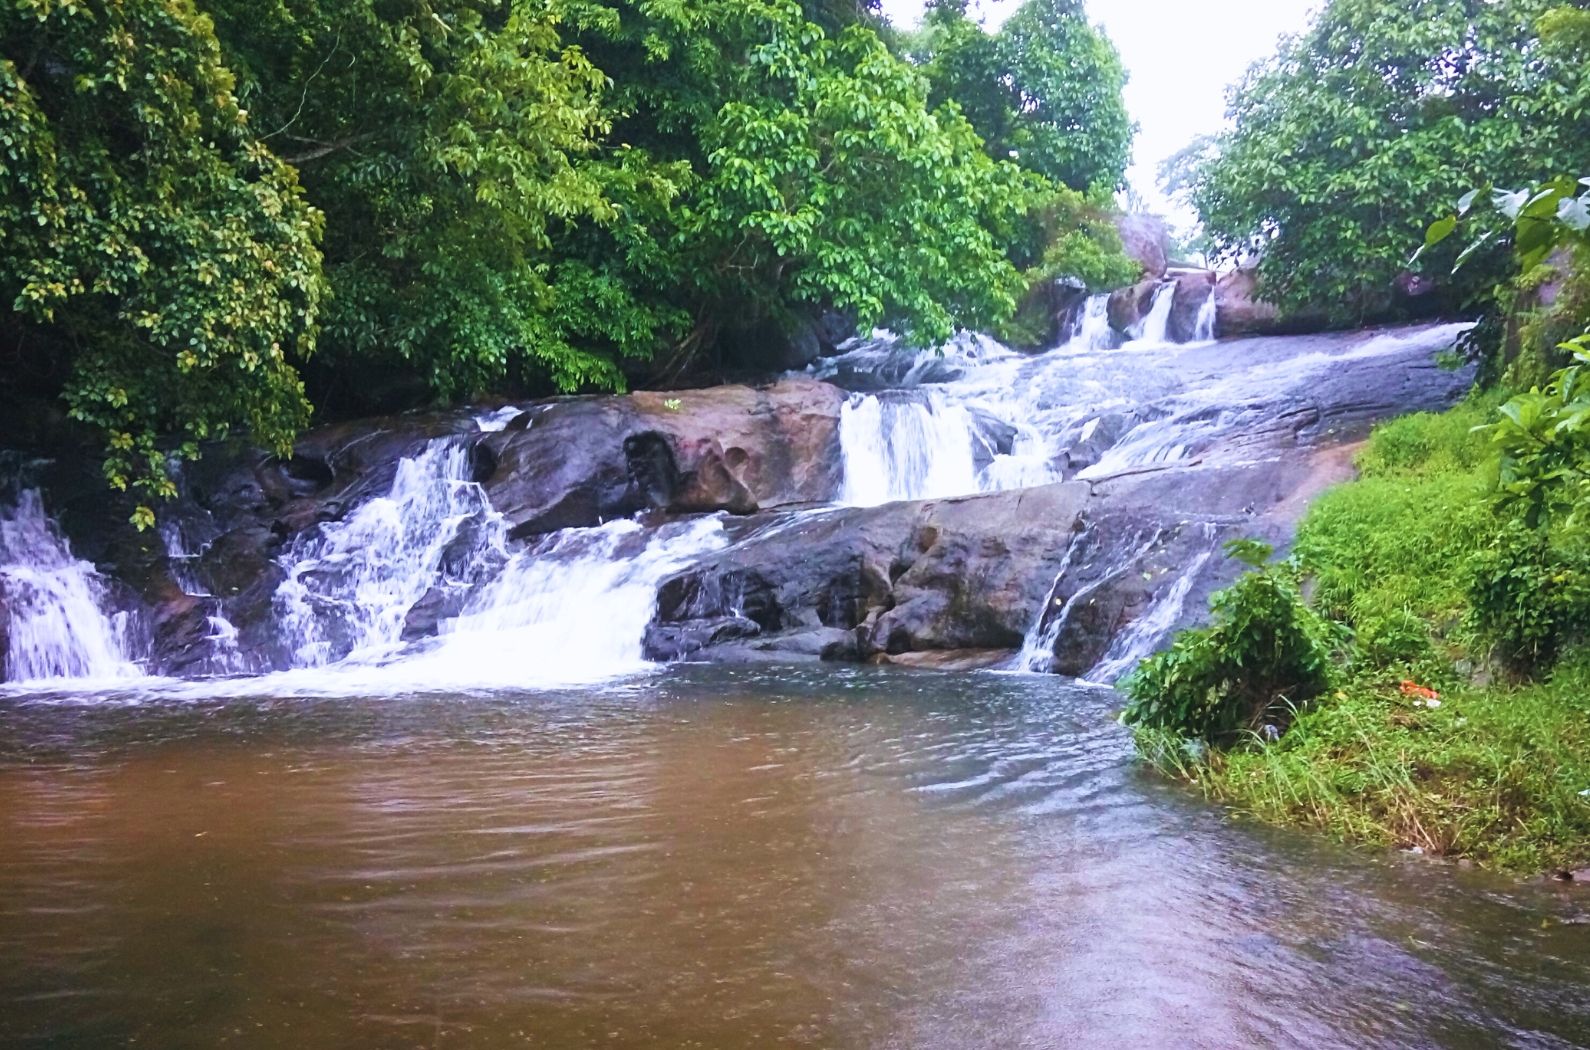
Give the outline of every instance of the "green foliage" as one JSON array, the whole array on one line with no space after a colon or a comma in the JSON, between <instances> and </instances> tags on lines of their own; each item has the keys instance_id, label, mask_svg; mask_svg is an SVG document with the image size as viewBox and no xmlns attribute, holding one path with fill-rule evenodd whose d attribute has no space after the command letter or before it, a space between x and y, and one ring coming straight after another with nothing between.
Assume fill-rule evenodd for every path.
<instances>
[{"instance_id":1,"label":"green foliage","mask_svg":"<svg viewBox=\"0 0 1590 1050\"><path fill-rule=\"evenodd\" d=\"M1015 159L1024 168L1078 191L1121 187L1135 129L1127 113L1121 91L1127 78L1115 48L1101 30L1089 24L1081 0L1026 0L992 36L966 16L965 0L940 0L931 5L911 50L931 80L933 106L952 100L972 123L991 157Z\"/></svg>"},{"instance_id":2,"label":"green foliage","mask_svg":"<svg viewBox=\"0 0 1590 1050\"><path fill-rule=\"evenodd\" d=\"M1576 644L1585 619L1587 564L1579 539L1557 537L1497 518L1484 485L1491 449L1476 425L1493 416L1497 397L1471 399L1445 415L1415 414L1377 428L1358 460L1363 478L1330 491L1313 504L1293 550L1301 571L1313 578L1313 610L1353 632L1337 687L1304 710L1277 741L1250 736L1221 751L1190 747L1177 732L1138 730L1139 746L1152 763L1267 821L1316 828L1345 839L1471 858L1500 868L1525 871L1584 865L1590 852L1590 726L1590 661ZM1523 686L1470 682L1492 647L1498 656L1543 670L1550 655L1563 657L1549 680ZM1405 683L1439 691L1435 701Z\"/></svg>"},{"instance_id":3,"label":"green foliage","mask_svg":"<svg viewBox=\"0 0 1590 1050\"><path fill-rule=\"evenodd\" d=\"M1128 267L1102 205L1004 159L994 159L956 106L929 106L928 80L886 47L872 5L854 0L705 0L687 5L618 0L195 0L91 0L68 4L13 0L0 10L0 284L15 308L7 320L49 368L69 359L72 413L108 434L110 481L167 494L165 432L182 432L184 454L237 425L281 453L310 415L297 368L319 347L313 373L346 391L413 380L444 401L507 383L538 390L621 389L640 369L668 379L698 367L734 334L833 308L929 345L964 327L998 328L1031 282L1064 272L1112 284ZM1076 11L1035 4L1011 32L1031 82L1016 137L1050 163L1121 171L1079 127L1099 90L1119 109L1119 63Z\"/></svg>"},{"instance_id":4,"label":"green foliage","mask_svg":"<svg viewBox=\"0 0 1590 1050\"><path fill-rule=\"evenodd\" d=\"M1590 623L1590 554L1581 538L1554 539L1539 529L1527 528L1514 520L1499 530L1490 545L1470 558L1468 592L1470 620L1478 637L1492 646L1494 654L1510 669L1529 676L1550 667L1569 645L1583 641L1586 625Z\"/></svg>"},{"instance_id":5,"label":"green foliage","mask_svg":"<svg viewBox=\"0 0 1590 1050\"><path fill-rule=\"evenodd\" d=\"M14 0L0 7L0 295L18 314L4 323L32 325L34 334L71 363L64 395L75 418L97 426L107 439L106 477L113 487L159 497L173 492L159 435L176 430L184 454L197 455L197 443L245 425L261 445L284 452L310 412L291 360L312 350L321 302L319 215L305 203L293 171L252 136L210 24L185 0L84 0L68 4ZM134 518L142 526L153 520L147 505Z\"/></svg>"},{"instance_id":6,"label":"green foliage","mask_svg":"<svg viewBox=\"0 0 1590 1050\"><path fill-rule=\"evenodd\" d=\"M614 358L650 352L651 340L630 335L670 320L639 311L599 274L550 256L552 233L572 221L614 222L619 213L603 195L605 178L581 163L606 125L600 107L604 76L578 50L562 46L553 14L539 1L445 0L399 6L373 0L203 0L213 13L252 126L276 152L298 168L310 200L327 215L325 248L330 297L322 342L334 364L398 359L425 377L440 398L472 393L501 378L513 361L526 359L563 389L620 382ZM634 191L667 196L673 188L649 184Z\"/></svg>"},{"instance_id":7,"label":"green foliage","mask_svg":"<svg viewBox=\"0 0 1590 1050\"><path fill-rule=\"evenodd\" d=\"M1123 684L1130 701L1121 718L1127 725L1215 742L1228 741L1244 730L1254 730L1263 722L1287 723L1295 712L1327 687L1330 680L1330 641L1325 626L1304 604L1288 572L1281 566L1265 565L1271 548L1250 539L1227 544L1228 555L1254 567L1232 586L1210 597L1213 626L1180 633L1169 648L1144 660Z\"/></svg>"},{"instance_id":8,"label":"green foliage","mask_svg":"<svg viewBox=\"0 0 1590 1050\"><path fill-rule=\"evenodd\" d=\"M1590 806L1582 793L1590 789L1590 661L1580 657L1561 666L1549 682L1520 687L1493 686L1485 690L1459 685L1443 691L1437 708L1403 693L1395 679L1363 677L1301 715L1278 742L1252 740L1245 747L1193 757L1175 741L1149 740L1161 768L1192 781L1213 799L1228 802L1267 822L1315 829L1345 840L1385 847L1422 849L1427 855L1469 858L1487 866L1524 873L1580 868L1590 861Z\"/></svg>"},{"instance_id":9,"label":"green foliage","mask_svg":"<svg viewBox=\"0 0 1590 1050\"><path fill-rule=\"evenodd\" d=\"M1252 70L1232 96L1233 131L1219 140L1217 153L1197 165L1190 192L1209 231L1229 254L1257 253L1264 294L1287 308L1319 307L1345 322L1389 306L1393 280L1426 238L1426 225L1466 189L1485 179L1514 184L1546 172L1584 169L1590 161L1590 142L1583 134L1583 116L1590 92L1584 53L1569 46L1566 30L1553 28L1554 42L1541 43L1537 23L1557 5L1550 0L1433 0L1413 5L1396 0L1330 0L1310 31L1286 43L1276 57ZM1480 247L1455 279L1449 301L1485 297L1510 266L1505 251L1493 244ZM1444 274L1456 253L1449 246L1426 260Z\"/></svg>"}]
</instances>

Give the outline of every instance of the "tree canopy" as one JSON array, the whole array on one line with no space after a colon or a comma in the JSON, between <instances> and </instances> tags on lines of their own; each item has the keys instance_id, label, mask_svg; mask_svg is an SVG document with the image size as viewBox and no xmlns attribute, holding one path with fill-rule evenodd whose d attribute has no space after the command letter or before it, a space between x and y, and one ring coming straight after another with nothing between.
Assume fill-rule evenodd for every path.
<instances>
[{"instance_id":1,"label":"tree canopy","mask_svg":"<svg viewBox=\"0 0 1590 1050\"><path fill-rule=\"evenodd\" d=\"M933 105L952 100L971 122L992 158L1016 160L1021 166L1080 192L1097 188L1111 193L1122 186L1135 130L1121 95L1127 77L1117 51L1102 30L1088 23L1082 0L1026 0L993 35L967 16L965 0L936 0L928 6L923 27L909 46L931 80Z\"/></svg>"},{"instance_id":2,"label":"tree canopy","mask_svg":"<svg viewBox=\"0 0 1590 1050\"><path fill-rule=\"evenodd\" d=\"M1510 185L1587 167L1590 143L1583 133L1590 88L1583 52L1541 40L1541 21L1561 0L1330 0L1309 31L1284 43L1276 56L1250 70L1231 97L1232 130L1207 147L1190 177L1178 166L1206 228L1228 256L1257 255L1264 293L1287 308L1322 307L1349 321L1387 307L1394 282L1424 238L1425 226L1466 190L1484 180ZM1499 250L1474 259L1452 290L1451 302L1485 291L1507 265L1506 253ZM1428 260L1428 272L1446 281L1452 255L1437 253Z\"/></svg>"},{"instance_id":3,"label":"tree canopy","mask_svg":"<svg viewBox=\"0 0 1590 1050\"><path fill-rule=\"evenodd\" d=\"M1131 276L1100 202L1067 190L1118 184L1129 144L1118 58L1072 0L1030 0L997 38L1001 64L962 73L947 92L940 54L921 66L889 50L890 32L860 0L191 0L16 0L0 9L0 291L30 372L49 373L74 415L105 435L111 484L168 493L167 457L238 427L282 454L312 413L302 375L366 408L389 386L405 390L399 404L454 400L507 384L528 391L607 389L689 375L746 332L793 326L827 308L929 345L964 327L998 327L1033 281L1069 273L1096 284ZM999 95L1011 112L980 127L976 100Z\"/></svg>"}]
</instances>

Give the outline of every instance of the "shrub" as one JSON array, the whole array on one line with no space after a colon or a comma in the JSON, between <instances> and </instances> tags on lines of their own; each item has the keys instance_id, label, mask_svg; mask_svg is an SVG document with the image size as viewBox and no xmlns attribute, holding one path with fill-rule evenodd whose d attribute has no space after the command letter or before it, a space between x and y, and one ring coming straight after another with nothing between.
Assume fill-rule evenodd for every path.
<instances>
[{"instance_id":1,"label":"shrub","mask_svg":"<svg viewBox=\"0 0 1590 1050\"><path fill-rule=\"evenodd\" d=\"M1500 530L1488 547L1473 554L1469 561L1468 594L1470 606L1469 622L1477 637L1491 645L1495 656L1514 673L1531 676L1550 667L1567 646L1581 639L1590 613L1590 553L1582 539L1553 539L1545 531L1527 528L1515 519Z\"/></svg>"},{"instance_id":2,"label":"shrub","mask_svg":"<svg viewBox=\"0 0 1590 1050\"><path fill-rule=\"evenodd\" d=\"M1122 684L1130 701L1121 718L1126 725L1219 743L1266 722L1288 722L1293 712L1325 689L1331 682L1329 628L1305 606L1289 571L1266 563L1272 549L1256 541L1246 540L1227 544L1228 554L1253 566L1253 570L1210 598L1213 626L1180 633L1169 649L1147 658Z\"/></svg>"}]
</instances>

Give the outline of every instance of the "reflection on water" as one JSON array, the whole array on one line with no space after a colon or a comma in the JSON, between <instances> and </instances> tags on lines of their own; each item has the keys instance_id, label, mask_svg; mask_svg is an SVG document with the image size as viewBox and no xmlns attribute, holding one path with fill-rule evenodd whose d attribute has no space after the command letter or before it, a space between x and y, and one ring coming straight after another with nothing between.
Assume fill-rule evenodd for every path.
<instances>
[{"instance_id":1,"label":"reflection on water","mask_svg":"<svg viewBox=\"0 0 1590 1050\"><path fill-rule=\"evenodd\" d=\"M0 727L0 1045L38 1047L828 1047L1552 1047L1590 1045L1590 924L1590 893L1506 881L1240 825L1138 770L1110 713L1114 694L1046 678L909 673L684 669L595 691L402 699L169 701L147 696L130 705L4 700Z\"/></svg>"}]
</instances>

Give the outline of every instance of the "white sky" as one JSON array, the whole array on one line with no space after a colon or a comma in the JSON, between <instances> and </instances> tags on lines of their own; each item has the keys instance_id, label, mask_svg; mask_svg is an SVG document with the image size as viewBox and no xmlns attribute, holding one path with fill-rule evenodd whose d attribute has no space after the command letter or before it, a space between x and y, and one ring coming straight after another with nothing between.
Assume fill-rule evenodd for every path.
<instances>
[{"instance_id":1,"label":"white sky","mask_svg":"<svg viewBox=\"0 0 1590 1050\"><path fill-rule=\"evenodd\" d=\"M1121 54L1130 77L1124 93L1130 113L1140 126L1128 179L1154 210L1167 212L1178 225L1190 225L1191 215L1175 214L1156 189L1155 174L1159 162L1187 144L1196 135L1216 132L1224 125L1225 87L1239 78L1251 63L1274 52L1279 36L1303 30L1322 0L1085 0L1091 20L1102 24ZM897 25L912 26L920 19L923 0L882 0L884 13ZM972 9L991 29L1016 9L1020 0L973 0Z\"/></svg>"}]
</instances>

